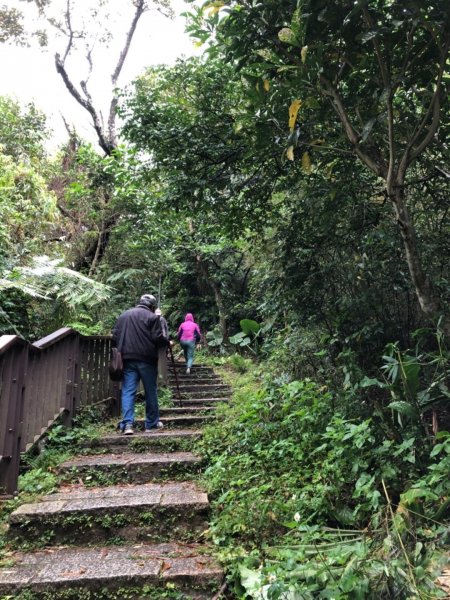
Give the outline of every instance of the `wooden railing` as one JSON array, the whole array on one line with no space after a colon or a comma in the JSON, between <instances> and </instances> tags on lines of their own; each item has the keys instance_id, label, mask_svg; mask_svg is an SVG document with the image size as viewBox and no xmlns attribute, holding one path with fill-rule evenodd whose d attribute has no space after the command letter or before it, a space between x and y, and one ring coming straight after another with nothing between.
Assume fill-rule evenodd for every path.
<instances>
[{"instance_id":1,"label":"wooden railing","mask_svg":"<svg viewBox=\"0 0 450 600\"><path fill-rule=\"evenodd\" d=\"M83 336L69 328L63 328L32 344L15 335L0 336L0 495L10 495L17 491L20 456L42 437L50 426L59 418L69 427L78 409L105 399L110 399L112 415L119 415L119 405L120 385L109 380L108 367L111 345L111 336Z\"/></svg>"}]
</instances>

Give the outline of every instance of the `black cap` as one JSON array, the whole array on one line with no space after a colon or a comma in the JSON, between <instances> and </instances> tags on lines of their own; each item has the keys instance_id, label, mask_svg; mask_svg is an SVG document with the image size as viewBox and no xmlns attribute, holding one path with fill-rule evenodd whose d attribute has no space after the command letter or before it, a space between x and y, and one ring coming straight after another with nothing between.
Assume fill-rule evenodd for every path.
<instances>
[{"instance_id":1,"label":"black cap","mask_svg":"<svg viewBox=\"0 0 450 600\"><path fill-rule=\"evenodd\" d=\"M142 295L139 301L139 305L144 306L151 309L151 310L155 310L157 306L157 301L156 299L153 295L149 294L145 294L143 295Z\"/></svg>"}]
</instances>

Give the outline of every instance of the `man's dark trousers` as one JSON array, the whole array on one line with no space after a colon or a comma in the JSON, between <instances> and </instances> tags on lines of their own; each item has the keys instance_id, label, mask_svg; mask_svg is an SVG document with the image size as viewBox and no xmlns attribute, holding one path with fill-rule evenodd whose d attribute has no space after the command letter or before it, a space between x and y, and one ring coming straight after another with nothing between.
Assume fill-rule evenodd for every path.
<instances>
[{"instance_id":1,"label":"man's dark trousers","mask_svg":"<svg viewBox=\"0 0 450 600\"><path fill-rule=\"evenodd\" d=\"M157 393L157 367L149 363L135 360L124 360L124 375L122 385L122 407L123 419L120 424L122 432L127 424L133 426L135 398L140 379L144 384L145 395L146 414L145 425L146 429L156 428L159 420L159 413Z\"/></svg>"}]
</instances>

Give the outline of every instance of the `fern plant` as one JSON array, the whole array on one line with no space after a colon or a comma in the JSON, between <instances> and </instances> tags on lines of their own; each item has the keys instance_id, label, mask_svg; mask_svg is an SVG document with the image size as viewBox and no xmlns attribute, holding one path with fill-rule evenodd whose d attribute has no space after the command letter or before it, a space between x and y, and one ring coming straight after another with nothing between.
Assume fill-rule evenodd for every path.
<instances>
[{"instance_id":1,"label":"fern plant","mask_svg":"<svg viewBox=\"0 0 450 600\"><path fill-rule=\"evenodd\" d=\"M90 308L109 299L112 292L112 287L96 281L78 272L63 266L61 259L51 259L46 256L38 256L33 258L30 266L17 267L10 271L5 272L0 279L0 291L10 289L16 289L30 297L45 300L61 300L69 309L75 309L81 306Z\"/></svg>"}]
</instances>

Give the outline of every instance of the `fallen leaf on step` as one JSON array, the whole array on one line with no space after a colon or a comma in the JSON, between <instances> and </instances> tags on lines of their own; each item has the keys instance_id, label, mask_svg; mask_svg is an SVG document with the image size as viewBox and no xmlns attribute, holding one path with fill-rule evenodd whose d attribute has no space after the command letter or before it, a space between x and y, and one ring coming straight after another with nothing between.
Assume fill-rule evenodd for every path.
<instances>
[{"instance_id":1,"label":"fallen leaf on step","mask_svg":"<svg viewBox=\"0 0 450 600\"><path fill-rule=\"evenodd\" d=\"M70 572L66 572L61 575L64 577L75 577L84 574L86 571L87 570L83 568L78 571Z\"/></svg>"}]
</instances>

